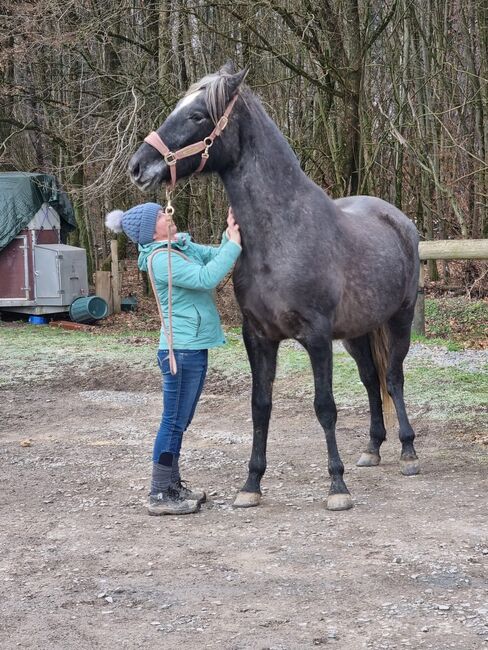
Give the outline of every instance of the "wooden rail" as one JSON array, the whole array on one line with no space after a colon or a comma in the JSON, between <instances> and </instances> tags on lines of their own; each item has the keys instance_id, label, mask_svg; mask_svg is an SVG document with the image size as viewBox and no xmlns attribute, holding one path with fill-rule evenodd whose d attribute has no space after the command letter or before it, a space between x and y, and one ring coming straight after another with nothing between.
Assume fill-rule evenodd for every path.
<instances>
[{"instance_id":1,"label":"wooden rail","mask_svg":"<svg viewBox=\"0 0 488 650\"><path fill-rule=\"evenodd\" d=\"M470 259L488 259L488 239L482 239L480 240L452 240L424 241L419 243L419 254L421 260L438 259L444 260L459 259L463 260Z\"/></svg>"},{"instance_id":2,"label":"wooden rail","mask_svg":"<svg viewBox=\"0 0 488 650\"><path fill-rule=\"evenodd\" d=\"M424 288L425 284L424 261L429 260L449 260L456 259L460 260L473 259L488 259L488 239L480 240L444 240L419 242L419 254L421 262L420 267L417 299L412 329L417 334L425 335L425 301Z\"/></svg>"}]
</instances>

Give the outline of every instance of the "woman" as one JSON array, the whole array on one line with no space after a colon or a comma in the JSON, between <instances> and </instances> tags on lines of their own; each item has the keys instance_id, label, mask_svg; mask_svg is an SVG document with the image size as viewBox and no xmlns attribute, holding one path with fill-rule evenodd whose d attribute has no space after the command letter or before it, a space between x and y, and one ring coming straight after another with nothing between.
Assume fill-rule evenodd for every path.
<instances>
[{"instance_id":1,"label":"woman","mask_svg":"<svg viewBox=\"0 0 488 650\"><path fill-rule=\"evenodd\" d=\"M177 233L173 223L169 226L164 209L157 203L144 203L124 212L117 210L107 214L106 226L116 232L124 231L131 240L139 244L139 269L146 271L151 263L159 301L166 321L168 312L168 239L171 243L172 283L172 320L173 344L177 367L176 375L170 372L168 342L165 331L162 326L158 354L158 363L163 375L163 414L154 445L152 477L148 509L150 515L187 514L198 511L206 496L202 490L192 490L182 482L179 471L179 458L183 434L191 422L203 387L207 369L208 349L226 343L214 299L214 289L231 269L241 253L241 239L238 225L230 207L227 219L228 228L223 234L220 248L195 244L187 233Z\"/></svg>"}]
</instances>

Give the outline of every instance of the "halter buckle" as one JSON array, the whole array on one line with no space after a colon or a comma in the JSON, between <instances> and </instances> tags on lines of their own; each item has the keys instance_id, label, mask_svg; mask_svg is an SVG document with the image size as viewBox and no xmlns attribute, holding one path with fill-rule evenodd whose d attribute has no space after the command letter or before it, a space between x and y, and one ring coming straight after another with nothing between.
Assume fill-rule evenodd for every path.
<instances>
[{"instance_id":1,"label":"halter buckle","mask_svg":"<svg viewBox=\"0 0 488 650\"><path fill-rule=\"evenodd\" d=\"M174 214L174 208L171 201L172 197L172 192L170 189L166 188L166 206L164 211L166 216L171 218Z\"/></svg>"},{"instance_id":2,"label":"halter buckle","mask_svg":"<svg viewBox=\"0 0 488 650\"><path fill-rule=\"evenodd\" d=\"M228 123L228 116L224 115L218 120L217 124L217 128L221 131L223 131L226 127Z\"/></svg>"},{"instance_id":3,"label":"halter buckle","mask_svg":"<svg viewBox=\"0 0 488 650\"><path fill-rule=\"evenodd\" d=\"M177 158L175 153L170 151L164 157L165 163L169 166L175 165L177 161Z\"/></svg>"},{"instance_id":4,"label":"halter buckle","mask_svg":"<svg viewBox=\"0 0 488 650\"><path fill-rule=\"evenodd\" d=\"M205 149L201 156L201 158L205 160L209 158L209 150L212 145L213 145L214 141L211 137L207 137L203 140L204 146L205 144Z\"/></svg>"}]
</instances>

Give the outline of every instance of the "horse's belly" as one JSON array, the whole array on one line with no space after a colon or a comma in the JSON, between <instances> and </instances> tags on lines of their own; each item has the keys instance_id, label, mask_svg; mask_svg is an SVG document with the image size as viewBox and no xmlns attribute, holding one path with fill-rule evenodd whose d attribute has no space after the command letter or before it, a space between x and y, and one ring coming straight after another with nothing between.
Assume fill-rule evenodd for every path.
<instances>
[{"instance_id":1,"label":"horse's belly","mask_svg":"<svg viewBox=\"0 0 488 650\"><path fill-rule=\"evenodd\" d=\"M361 322L355 321L340 321L334 322L332 336L333 339L353 339L368 333L380 327L385 322L374 319L369 319Z\"/></svg>"},{"instance_id":2,"label":"horse's belly","mask_svg":"<svg viewBox=\"0 0 488 650\"><path fill-rule=\"evenodd\" d=\"M393 315L401 309L404 300L403 296L403 292L400 292L395 300L389 299L388 301L376 300L378 301L365 302L358 300L352 302L346 301L340 302L335 312L332 331L334 339L340 339L355 338L370 332L379 327L389 320Z\"/></svg>"}]
</instances>

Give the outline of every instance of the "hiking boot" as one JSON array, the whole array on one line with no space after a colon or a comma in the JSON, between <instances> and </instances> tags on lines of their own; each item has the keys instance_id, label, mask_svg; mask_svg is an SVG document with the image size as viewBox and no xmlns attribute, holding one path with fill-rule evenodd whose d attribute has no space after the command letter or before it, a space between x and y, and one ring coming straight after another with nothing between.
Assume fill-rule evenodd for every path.
<instances>
[{"instance_id":1,"label":"hiking boot","mask_svg":"<svg viewBox=\"0 0 488 650\"><path fill-rule=\"evenodd\" d=\"M170 487L166 490L154 495L150 495L148 506L148 514L157 516L162 515L179 515L195 513L200 509L200 505L197 500L190 500L180 496L179 492Z\"/></svg>"},{"instance_id":2,"label":"hiking boot","mask_svg":"<svg viewBox=\"0 0 488 650\"><path fill-rule=\"evenodd\" d=\"M198 504L203 504L206 500L206 494L204 490L198 489L192 489L187 485L185 481L179 480L179 481L171 485L171 489L178 493L179 496L184 499L190 501L197 501Z\"/></svg>"}]
</instances>

